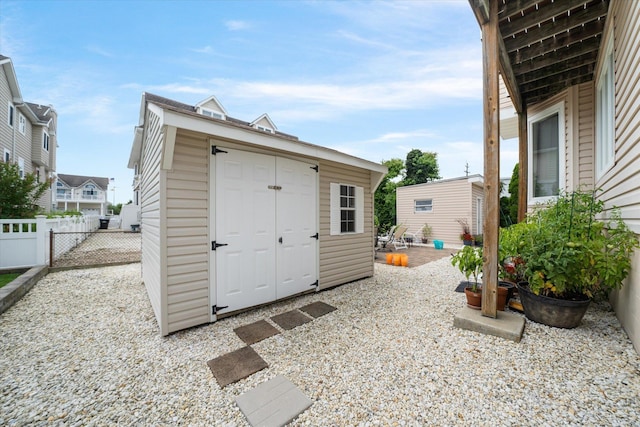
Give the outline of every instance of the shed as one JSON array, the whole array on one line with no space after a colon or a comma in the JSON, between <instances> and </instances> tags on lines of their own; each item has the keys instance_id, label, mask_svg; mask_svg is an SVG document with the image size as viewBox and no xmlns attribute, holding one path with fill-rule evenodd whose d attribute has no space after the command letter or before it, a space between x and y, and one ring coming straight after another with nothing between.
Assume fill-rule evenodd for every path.
<instances>
[{"instance_id":1,"label":"shed","mask_svg":"<svg viewBox=\"0 0 640 427\"><path fill-rule=\"evenodd\" d=\"M420 236L422 228L425 224L429 224L432 229L431 239L442 240L447 247L458 247L462 245L460 238L463 229L456 219L464 220L469 226L472 234L482 234L483 218L483 204L484 196L483 179L481 175L476 174L468 176L441 180L425 183L399 187L396 190L396 205L397 223L408 227L408 233Z\"/></svg>"},{"instance_id":2,"label":"shed","mask_svg":"<svg viewBox=\"0 0 640 427\"><path fill-rule=\"evenodd\" d=\"M194 106L144 92L128 167L136 169L140 195L142 242L142 276L162 335L213 321L236 312L304 293L322 290L373 275L374 254L373 193L387 171L385 166L327 148L301 141L297 137L279 132L266 114L251 122L231 118L214 96Z\"/></svg>"}]
</instances>

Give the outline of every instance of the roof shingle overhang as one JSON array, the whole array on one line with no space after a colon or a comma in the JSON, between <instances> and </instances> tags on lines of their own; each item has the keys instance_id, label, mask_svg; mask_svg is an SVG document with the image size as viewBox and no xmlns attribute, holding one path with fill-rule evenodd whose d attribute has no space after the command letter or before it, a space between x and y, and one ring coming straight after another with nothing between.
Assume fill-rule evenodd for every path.
<instances>
[{"instance_id":1,"label":"roof shingle overhang","mask_svg":"<svg viewBox=\"0 0 640 427\"><path fill-rule=\"evenodd\" d=\"M498 1L498 11L500 54L500 69L515 108L519 112L524 105L535 104L551 97L571 86L593 80L610 0L468 0L481 26L489 20L489 1Z\"/></svg>"}]
</instances>

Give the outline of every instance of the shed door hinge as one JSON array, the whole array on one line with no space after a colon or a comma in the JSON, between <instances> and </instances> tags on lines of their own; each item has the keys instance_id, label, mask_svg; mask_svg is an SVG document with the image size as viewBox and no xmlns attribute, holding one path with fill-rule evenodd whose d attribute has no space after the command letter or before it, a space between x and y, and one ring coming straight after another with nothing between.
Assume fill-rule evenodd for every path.
<instances>
[{"instance_id":1,"label":"shed door hinge","mask_svg":"<svg viewBox=\"0 0 640 427\"><path fill-rule=\"evenodd\" d=\"M223 246L227 246L229 244L222 244L215 242L217 241L212 241L211 244L211 250L214 251L219 247Z\"/></svg>"},{"instance_id":2,"label":"shed door hinge","mask_svg":"<svg viewBox=\"0 0 640 427\"><path fill-rule=\"evenodd\" d=\"M212 315L218 314L216 313L219 311L228 308L228 306L218 307L217 305L213 305L212 308Z\"/></svg>"},{"instance_id":3,"label":"shed door hinge","mask_svg":"<svg viewBox=\"0 0 640 427\"><path fill-rule=\"evenodd\" d=\"M319 283L317 279L315 282L308 286L313 287L318 287Z\"/></svg>"},{"instance_id":4,"label":"shed door hinge","mask_svg":"<svg viewBox=\"0 0 640 427\"><path fill-rule=\"evenodd\" d=\"M309 167L317 172L319 172L319 166L317 165L313 166Z\"/></svg>"},{"instance_id":5,"label":"shed door hinge","mask_svg":"<svg viewBox=\"0 0 640 427\"><path fill-rule=\"evenodd\" d=\"M315 238L317 241L319 238L319 234L317 232L313 235L309 237L311 238Z\"/></svg>"},{"instance_id":6,"label":"shed door hinge","mask_svg":"<svg viewBox=\"0 0 640 427\"><path fill-rule=\"evenodd\" d=\"M218 153L229 153L226 151L222 150L218 148L214 145L212 145L211 148L211 153L212 155L216 155Z\"/></svg>"}]
</instances>

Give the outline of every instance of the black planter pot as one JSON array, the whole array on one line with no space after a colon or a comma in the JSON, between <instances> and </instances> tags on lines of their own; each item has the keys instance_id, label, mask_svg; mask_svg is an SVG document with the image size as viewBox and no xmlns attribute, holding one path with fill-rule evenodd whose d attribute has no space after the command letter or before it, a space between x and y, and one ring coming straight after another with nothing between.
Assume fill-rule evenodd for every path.
<instances>
[{"instance_id":1,"label":"black planter pot","mask_svg":"<svg viewBox=\"0 0 640 427\"><path fill-rule=\"evenodd\" d=\"M529 288L528 283L524 282L519 282L517 287L522 305L527 318L538 323L560 328L574 328L579 325L590 303L590 299L583 295L584 299L574 300L566 300L547 297L534 294Z\"/></svg>"}]
</instances>

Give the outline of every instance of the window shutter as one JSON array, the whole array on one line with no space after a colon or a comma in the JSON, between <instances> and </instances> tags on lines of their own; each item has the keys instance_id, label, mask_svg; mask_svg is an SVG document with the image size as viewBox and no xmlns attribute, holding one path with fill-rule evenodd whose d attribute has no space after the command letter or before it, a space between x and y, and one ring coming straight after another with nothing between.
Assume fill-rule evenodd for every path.
<instances>
[{"instance_id":1,"label":"window shutter","mask_svg":"<svg viewBox=\"0 0 640 427\"><path fill-rule=\"evenodd\" d=\"M364 189L361 187L355 187L356 205L356 233L364 233Z\"/></svg>"},{"instance_id":2,"label":"window shutter","mask_svg":"<svg viewBox=\"0 0 640 427\"><path fill-rule=\"evenodd\" d=\"M341 234L340 229L340 184L336 183L330 183L330 235L337 235Z\"/></svg>"}]
</instances>

